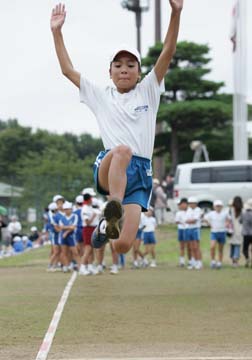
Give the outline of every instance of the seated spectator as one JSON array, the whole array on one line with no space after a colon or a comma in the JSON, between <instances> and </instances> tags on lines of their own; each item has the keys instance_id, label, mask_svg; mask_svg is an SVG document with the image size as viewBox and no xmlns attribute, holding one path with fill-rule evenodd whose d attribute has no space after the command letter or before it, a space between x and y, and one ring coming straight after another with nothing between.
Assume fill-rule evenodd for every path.
<instances>
[{"instance_id":1,"label":"seated spectator","mask_svg":"<svg viewBox=\"0 0 252 360\"><path fill-rule=\"evenodd\" d=\"M29 239L34 243L38 244L39 246L40 242L40 235L36 226L32 226L30 230L31 232L30 236L29 234Z\"/></svg>"},{"instance_id":2,"label":"seated spectator","mask_svg":"<svg viewBox=\"0 0 252 360\"><path fill-rule=\"evenodd\" d=\"M32 242L27 235L23 235L25 236L22 236L22 241L25 249L29 249L33 248L33 244Z\"/></svg>"},{"instance_id":3,"label":"seated spectator","mask_svg":"<svg viewBox=\"0 0 252 360\"><path fill-rule=\"evenodd\" d=\"M19 236L15 236L13 239L13 249L15 253L20 253L24 251L24 246L22 240L23 239Z\"/></svg>"}]
</instances>

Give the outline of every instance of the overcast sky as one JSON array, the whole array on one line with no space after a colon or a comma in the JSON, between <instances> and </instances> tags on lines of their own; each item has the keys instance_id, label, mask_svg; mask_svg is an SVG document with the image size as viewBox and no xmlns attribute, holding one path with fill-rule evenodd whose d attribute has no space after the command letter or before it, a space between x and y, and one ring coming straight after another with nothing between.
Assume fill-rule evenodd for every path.
<instances>
[{"instance_id":1,"label":"overcast sky","mask_svg":"<svg viewBox=\"0 0 252 360\"><path fill-rule=\"evenodd\" d=\"M95 136L100 135L94 116L85 105L79 103L78 89L61 75L55 53L49 25L51 9L58 1L48 0L2 0L1 4L0 19L0 40L1 46L0 65L0 119L17 118L22 125L45 129L59 133L70 132L77 134L88 132ZM123 42L136 47L136 34L134 14L122 8L119 0L66 0L67 18L63 29L66 45L75 68L91 80L103 86L109 83L108 66L108 60L111 50ZM210 55L213 60L210 65L213 70L209 78L218 81L225 81L224 91L233 92L233 82L232 46L229 37L231 25L231 14L234 0L186 0L182 16L179 40L185 40L208 44L211 49ZM149 12L143 14L142 37L142 55L145 56L149 47L154 44L154 0L150 0L151 7ZM169 0L162 0L162 39L166 33L170 13ZM252 70L248 66L248 100L252 103ZM248 37L248 64L252 62L252 39ZM248 1L248 19L252 16L252 1ZM252 22L248 23L248 34L252 34Z\"/></svg>"}]
</instances>

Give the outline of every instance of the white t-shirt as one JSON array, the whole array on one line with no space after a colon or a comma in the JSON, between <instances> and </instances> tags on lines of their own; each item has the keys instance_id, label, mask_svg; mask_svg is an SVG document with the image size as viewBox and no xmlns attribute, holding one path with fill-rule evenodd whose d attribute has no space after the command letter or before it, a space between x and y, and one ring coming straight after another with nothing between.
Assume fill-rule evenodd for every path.
<instances>
[{"instance_id":1,"label":"white t-shirt","mask_svg":"<svg viewBox=\"0 0 252 360\"><path fill-rule=\"evenodd\" d=\"M160 95L164 90L164 84L163 80L159 86L154 69L146 75L142 81L136 85L134 89L126 93L121 94L113 87L109 86L104 89L93 84L83 77L81 77L80 88L80 101L84 103L89 107L96 117L104 147L107 151L119 145L128 145L134 154L146 158L151 159L154 145L156 118L160 100Z\"/></svg>"},{"instance_id":2,"label":"white t-shirt","mask_svg":"<svg viewBox=\"0 0 252 360\"><path fill-rule=\"evenodd\" d=\"M175 219L176 224L177 222L178 229L185 229L189 226L188 225L186 222L187 211L185 210L179 210L176 212Z\"/></svg>"},{"instance_id":3,"label":"white t-shirt","mask_svg":"<svg viewBox=\"0 0 252 360\"><path fill-rule=\"evenodd\" d=\"M143 219L143 223L144 229L143 227L143 232L154 232L157 225L156 219L153 216L149 217L145 215L144 215Z\"/></svg>"},{"instance_id":4,"label":"white t-shirt","mask_svg":"<svg viewBox=\"0 0 252 360\"><path fill-rule=\"evenodd\" d=\"M98 209L93 208L91 205L84 204L82 207L81 212L82 223L83 227L88 226L97 226L99 222L99 216L101 213L102 212ZM97 214L96 215L92 221L89 225L87 225L86 220L90 220L92 218L93 214Z\"/></svg>"},{"instance_id":5,"label":"white t-shirt","mask_svg":"<svg viewBox=\"0 0 252 360\"><path fill-rule=\"evenodd\" d=\"M188 229L199 228L201 227L201 220L202 210L198 207L197 207L193 209L190 207L189 206L186 212L186 220L195 220L196 222L191 224L187 224Z\"/></svg>"},{"instance_id":6,"label":"white t-shirt","mask_svg":"<svg viewBox=\"0 0 252 360\"><path fill-rule=\"evenodd\" d=\"M220 212L213 210L204 216L204 218L210 225L212 233L213 232L222 232L226 231L226 222L228 218L229 220L229 216L227 211L223 210Z\"/></svg>"}]
</instances>

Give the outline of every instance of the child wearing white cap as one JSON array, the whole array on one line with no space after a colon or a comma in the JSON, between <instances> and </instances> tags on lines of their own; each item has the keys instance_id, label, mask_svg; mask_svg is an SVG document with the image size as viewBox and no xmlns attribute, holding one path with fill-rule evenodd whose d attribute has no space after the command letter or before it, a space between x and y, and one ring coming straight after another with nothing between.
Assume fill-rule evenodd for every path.
<instances>
[{"instance_id":1,"label":"child wearing white cap","mask_svg":"<svg viewBox=\"0 0 252 360\"><path fill-rule=\"evenodd\" d=\"M63 272L67 272L71 269L69 267L70 265L68 251L70 250L73 258L78 264L80 267L80 257L78 253L76 238L76 231L77 227L78 219L77 215L72 212L72 203L66 201L63 205L63 209L65 214L58 223L62 232L61 245L62 252Z\"/></svg>"},{"instance_id":2,"label":"child wearing white cap","mask_svg":"<svg viewBox=\"0 0 252 360\"><path fill-rule=\"evenodd\" d=\"M155 252L156 240L155 231L157 224L156 220L154 216L154 210L151 206L148 211L149 212L145 212L142 220L143 228L143 242L145 247L145 251L143 255L145 258L146 256L145 260L147 260L147 255L151 256L151 258L150 267L154 267L153 268L157 267L156 260L156 250Z\"/></svg>"},{"instance_id":3,"label":"child wearing white cap","mask_svg":"<svg viewBox=\"0 0 252 360\"><path fill-rule=\"evenodd\" d=\"M186 198L183 198L178 201L178 210L175 215L175 222L177 225L178 230L177 233L177 237L179 244L179 266L184 268L185 264L185 248L187 248L188 257L190 260L190 255L189 242L187 241L186 234L187 225L186 220L187 210L188 206L188 202Z\"/></svg>"},{"instance_id":4,"label":"child wearing white cap","mask_svg":"<svg viewBox=\"0 0 252 360\"><path fill-rule=\"evenodd\" d=\"M215 200L213 204L214 210L209 212L204 216L204 220L210 225L211 231L210 238L211 242L210 249L211 263L210 265L212 269L216 268L221 270L223 258L223 251L226 240L226 232L227 224L231 219L228 213L228 211L223 209L223 202L220 200ZM215 257L216 245L218 242L218 260L216 264Z\"/></svg>"},{"instance_id":5,"label":"child wearing white cap","mask_svg":"<svg viewBox=\"0 0 252 360\"><path fill-rule=\"evenodd\" d=\"M80 96L81 102L85 103L96 116L105 150L99 153L94 166L94 175L98 191L102 194L110 194L110 199L104 212L106 222L105 235L100 231L104 224L100 225L94 233L92 241L93 246L97 248L101 247L110 239L118 239L112 243L118 253L127 253L134 242L139 223L141 211L147 211L152 188L152 177L151 160L154 144L156 117L160 100L160 95L163 90L163 81L175 52L183 0L170 0L171 10L171 17L162 51L152 71L141 81L140 62L140 55L137 50L125 45L118 47L111 56L109 74L115 86L102 89L92 83L75 70L65 47L61 30L66 16L65 7L60 4L53 9L51 19L51 29L53 34L55 46L62 73L80 89ZM122 204L124 208L124 222L120 232L119 223L123 213Z\"/></svg>"},{"instance_id":6,"label":"child wearing white cap","mask_svg":"<svg viewBox=\"0 0 252 360\"><path fill-rule=\"evenodd\" d=\"M186 238L186 241L189 241L190 252L191 254L191 258L189 261L188 269L194 269L198 270L202 269L202 257L200 247L200 234L201 224L202 210L197 206L198 202L195 197L188 197L188 208L186 214L186 221L187 226L185 234Z\"/></svg>"}]
</instances>

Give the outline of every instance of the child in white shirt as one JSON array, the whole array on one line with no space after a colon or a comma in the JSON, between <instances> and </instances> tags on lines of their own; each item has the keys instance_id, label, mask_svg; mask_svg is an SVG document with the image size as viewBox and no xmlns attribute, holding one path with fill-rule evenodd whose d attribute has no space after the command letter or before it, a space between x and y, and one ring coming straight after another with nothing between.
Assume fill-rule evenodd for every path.
<instances>
[{"instance_id":1,"label":"child in white shirt","mask_svg":"<svg viewBox=\"0 0 252 360\"><path fill-rule=\"evenodd\" d=\"M144 257L145 256L149 254L151 255L152 259L150 266L151 267L156 267L156 259L155 246L156 244L155 229L157 225L156 219L153 215L154 212L152 207L150 207L148 211L144 213L143 222L143 238L145 249Z\"/></svg>"},{"instance_id":2,"label":"child in white shirt","mask_svg":"<svg viewBox=\"0 0 252 360\"><path fill-rule=\"evenodd\" d=\"M210 212L204 216L204 220L210 225L211 229L211 233L210 237L211 241L210 251L211 259L211 268L215 268L219 269L222 267L223 255L223 250L226 240L226 231L227 223L230 218L227 211L223 210L223 204L221 200L214 200L214 210ZM218 243L218 261L216 264L215 257L216 245Z\"/></svg>"}]
</instances>

